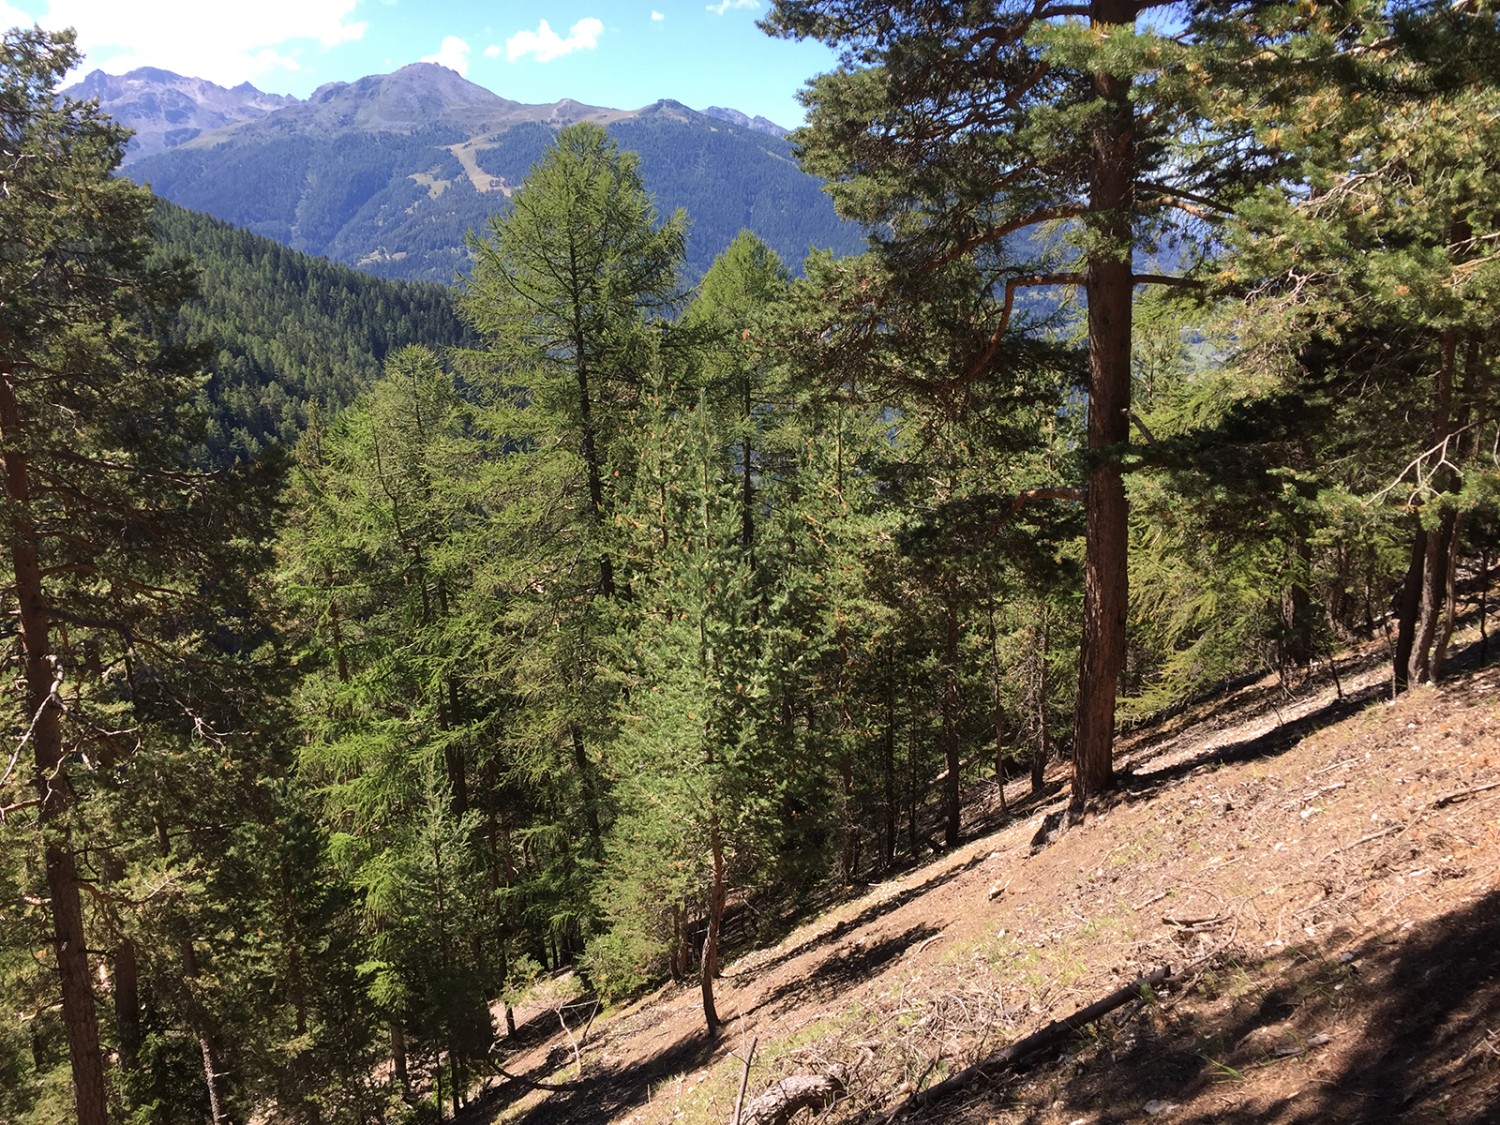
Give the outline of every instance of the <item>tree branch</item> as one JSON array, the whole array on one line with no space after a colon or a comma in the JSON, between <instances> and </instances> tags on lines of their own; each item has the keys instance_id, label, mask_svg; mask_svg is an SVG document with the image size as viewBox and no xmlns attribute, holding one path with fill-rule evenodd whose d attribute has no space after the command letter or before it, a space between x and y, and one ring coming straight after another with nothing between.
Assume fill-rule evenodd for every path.
<instances>
[{"instance_id":1,"label":"tree branch","mask_svg":"<svg viewBox=\"0 0 1500 1125\"><path fill-rule=\"evenodd\" d=\"M1082 502L1084 495L1082 490L1075 487L1047 486L1022 490L1013 497L1008 515L1012 518L1024 507L1034 502L1045 500L1064 500L1074 502Z\"/></svg>"},{"instance_id":2,"label":"tree branch","mask_svg":"<svg viewBox=\"0 0 1500 1125\"><path fill-rule=\"evenodd\" d=\"M1203 283L1197 280L1180 276L1149 274L1132 274L1132 284L1155 284L1174 287L1199 289L1203 288Z\"/></svg>"},{"instance_id":3,"label":"tree branch","mask_svg":"<svg viewBox=\"0 0 1500 1125\"><path fill-rule=\"evenodd\" d=\"M972 382L993 359L1001 341L1008 328L1013 313L1016 290L1025 287L1039 287L1053 285L1082 285L1084 280L1082 274L1075 272L1025 275L1008 279L1005 286L1005 292L1000 321L983 353L969 368L964 377L963 383Z\"/></svg>"}]
</instances>

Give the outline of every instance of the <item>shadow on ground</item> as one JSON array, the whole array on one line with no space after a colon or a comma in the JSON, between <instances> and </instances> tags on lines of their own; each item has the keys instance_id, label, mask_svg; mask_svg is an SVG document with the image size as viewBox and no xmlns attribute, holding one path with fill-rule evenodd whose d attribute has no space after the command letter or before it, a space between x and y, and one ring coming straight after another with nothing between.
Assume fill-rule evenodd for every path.
<instances>
[{"instance_id":1,"label":"shadow on ground","mask_svg":"<svg viewBox=\"0 0 1500 1125\"><path fill-rule=\"evenodd\" d=\"M1378 1122L1490 1122L1500 1110L1500 890L1403 933L1367 936L1346 944L1332 940L1343 951L1333 960L1312 947L1289 949L1259 964L1222 962L1174 1006L1145 1012L1120 1025L1106 1024L1090 1042L1075 1041L1076 1064L1057 1064L1027 1080L1050 1091L1049 1107L1025 1119L1029 1122L1053 1121L1058 1103L1100 1125L1147 1120L1146 1105L1195 1102L1195 1113L1172 1112L1169 1119L1178 1125L1256 1125L1266 1121L1368 1125ZM1008 1099L1009 1084L998 1084L944 1115L979 1121ZM1265 1068L1280 1069L1282 1080L1254 1086L1272 1092L1249 1100L1237 1094L1246 1074Z\"/></svg>"},{"instance_id":2,"label":"shadow on ground","mask_svg":"<svg viewBox=\"0 0 1500 1125\"><path fill-rule=\"evenodd\" d=\"M514 1125L561 1125L568 1122L610 1120L649 1099L653 1089L669 1079L704 1066L712 1059L720 1043L701 1031L684 1037L646 1063L619 1070L597 1071L577 1088L549 1092L543 1102L507 1119ZM489 1093L455 1120L475 1123L492 1121L502 1112L530 1093L530 1089L518 1082L507 1082Z\"/></svg>"},{"instance_id":3,"label":"shadow on ground","mask_svg":"<svg viewBox=\"0 0 1500 1125\"><path fill-rule=\"evenodd\" d=\"M784 963L820 947L840 941L847 935L892 912L935 889L946 884L983 863L986 857L977 855L964 862L941 870L928 879L869 905L850 918L842 920L829 929L783 951L773 958L756 962L752 969L742 970L756 976L765 975Z\"/></svg>"},{"instance_id":4,"label":"shadow on ground","mask_svg":"<svg viewBox=\"0 0 1500 1125\"><path fill-rule=\"evenodd\" d=\"M1252 761L1276 756L1289 750L1314 733L1345 720L1386 696L1385 685L1377 684L1330 701L1327 705L1299 718L1285 722L1257 737L1239 742L1208 748L1201 753L1164 767L1125 774L1120 777L1120 789L1131 799L1149 797L1163 787L1203 768Z\"/></svg>"},{"instance_id":5,"label":"shadow on ground","mask_svg":"<svg viewBox=\"0 0 1500 1125\"><path fill-rule=\"evenodd\" d=\"M743 1014L774 1008L788 999L800 1003L816 998L828 998L863 981L923 941L941 934L942 930L931 926L920 924L878 942L854 944L834 950L807 975L787 982L763 997Z\"/></svg>"},{"instance_id":6,"label":"shadow on ground","mask_svg":"<svg viewBox=\"0 0 1500 1125\"><path fill-rule=\"evenodd\" d=\"M1258 737L1235 743L1207 748L1203 752L1171 765L1155 769L1146 768L1120 775L1120 788L1126 799L1132 800L1150 797L1159 789L1200 769L1273 757L1285 752L1316 732L1343 721L1381 700L1389 698L1390 685L1383 680L1357 691L1344 692L1324 706L1308 714L1284 723ZM1488 644L1481 640L1451 654L1446 665L1447 676L1475 670L1486 662Z\"/></svg>"}]
</instances>

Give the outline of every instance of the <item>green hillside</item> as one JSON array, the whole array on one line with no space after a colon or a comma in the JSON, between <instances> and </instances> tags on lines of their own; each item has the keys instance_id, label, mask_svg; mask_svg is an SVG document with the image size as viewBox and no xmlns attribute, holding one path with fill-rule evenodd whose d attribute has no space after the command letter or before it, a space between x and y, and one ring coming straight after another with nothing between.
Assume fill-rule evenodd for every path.
<instances>
[{"instance_id":1,"label":"green hillside","mask_svg":"<svg viewBox=\"0 0 1500 1125\"><path fill-rule=\"evenodd\" d=\"M207 392L214 408L208 449L217 461L252 455L268 443L291 441L305 428L311 403L328 412L347 404L377 377L387 353L411 343L440 349L465 339L450 290L432 283L390 282L302 253L219 220L158 199L157 220L165 255L187 255L200 270L200 297L182 307L176 330L184 341L212 341Z\"/></svg>"}]
</instances>

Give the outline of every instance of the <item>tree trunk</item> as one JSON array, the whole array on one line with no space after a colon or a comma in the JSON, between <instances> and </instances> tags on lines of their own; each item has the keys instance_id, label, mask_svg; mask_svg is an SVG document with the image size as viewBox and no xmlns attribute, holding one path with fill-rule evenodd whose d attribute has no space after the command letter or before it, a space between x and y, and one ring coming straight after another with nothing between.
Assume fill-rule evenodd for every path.
<instances>
[{"instance_id":1,"label":"tree trunk","mask_svg":"<svg viewBox=\"0 0 1500 1125\"><path fill-rule=\"evenodd\" d=\"M200 969L191 938L184 938L180 944L183 967L183 978L181 985L184 998L184 1012L199 1042L204 1078L209 1101L211 1125L220 1125L225 1120L221 1079L223 1073L211 1018L201 1002L196 992Z\"/></svg>"},{"instance_id":2,"label":"tree trunk","mask_svg":"<svg viewBox=\"0 0 1500 1125\"><path fill-rule=\"evenodd\" d=\"M712 870L706 934L700 964L700 984L706 1027L711 1036L717 1033L721 1023L714 1001L713 982L718 973L720 929L726 902L726 877L724 865L723 844L717 812L711 810L709 821Z\"/></svg>"},{"instance_id":3,"label":"tree trunk","mask_svg":"<svg viewBox=\"0 0 1500 1125\"><path fill-rule=\"evenodd\" d=\"M1085 274L1089 341L1088 446L1091 463L1085 494L1086 520L1084 615L1073 758L1073 808L1082 809L1089 798L1115 785L1112 761L1116 695L1125 655L1127 597L1127 504L1120 456L1129 436L1133 289L1131 219L1136 158L1129 78L1102 72L1094 75L1094 91L1101 104L1092 127L1089 216L1091 232L1101 243L1091 251ZM1099 31L1134 23L1132 0L1092 0L1090 22Z\"/></svg>"},{"instance_id":4,"label":"tree trunk","mask_svg":"<svg viewBox=\"0 0 1500 1125\"><path fill-rule=\"evenodd\" d=\"M943 743L946 767L944 790L945 820L945 846L950 849L957 846L961 838L961 749L958 731L959 689L958 681L959 671L959 623L957 607L949 598L945 603L945 618L944 679L942 701Z\"/></svg>"},{"instance_id":5,"label":"tree trunk","mask_svg":"<svg viewBox=\"0 0 1500 1125\"><path fill-rule=\"evenodd\" d=\"M569 729L573 749L575 766L578 773L584 806L585 824L591 849L590 854L595 858L602 856L602 832L591 770L581 730L573 723Z\"/></svg>"},{"instance_id":6,"label":"tree trunk","mask_svg":"<svg viewBox=\"0 0 1500 1125\"><path fill-rule=\"evenodd\" d=\"M1294 572L1284 593L1282 606L1284 639L1281 648L1282 663L1304 672L1309 668L1314 652L1312 597L1308 583L1312 568L1312 558L1305 518L1299 514L1294 516L1291 534L1290 559Z\"/></svg>"},{"instance_id":7,"label":"tree trunk","mask_svg":"<svg viewBox=\"0 0 1500 1125\"><path fill-rule=\"evenodd\" d=\"M588 368L585 358L585 340L579 332L575 337L574 345L576 352L575 367L581 435L581 453L586 467L593 531L596 535L601 533L604 526L605 506L603 490L603 473L594 430ZM615 586L612 559L609 553L601 550L599 557L600 579L600 591L607 599L615 596Z\"/></svg>"},{"instance_id":8,"label":"tree trunk","mask_svg":"<svg viewBox=\"0 0 1500 1125\"><path fill-rule=\"evenodd\" d=\"M1452 513L1452 525L1445 550L1446 564L1444 580L1443 611L1431 661L1431 674L1434 682L1443 678L1449 645L1456 626L1457 596L1457 573L1463 529L1463 513Z\"/></svg>"},{"instance_id":9,"label":"tree trunk","mask_svg":"<svg viewBox=\"0 0 1500 1125\"><path fill-rule=\"evenodd\" d=\"M995 777L1002 815L1008 815L1005 791L1005 758L1004 753L1005 731L1004 712L1002 702L1002 677L998 653L998 642L992 600L987 606L992 678L992 693L993 723L995 735Z\"/></svg>"},{"instance_id":10,"label":"tree trunk","mask_svg":"<svg viewBox=\"0 0 1500 1125\"><path fill-rule=\"evenodd\" d=\"M1489 549L1481 550L1478 573L1479 601L1478 607L1480 636L1480 661L1483 662L1488 659L1488 631L1487 624L1489 568L1490 556Z\"/></svg>"},{"instance_id":11,"label":"tree trunk","mask_svg":"<svg viewBox=\"0 0 1500 1125\"><path fill-rule=\"evenodd\" d=\"M444 762L449 784L450 807L454 817L461 820L469 811L470 803L466 763L462 749L451 742L444 747ZM451 675L445 677L445 699L439 702L440 727L445 731L450 731L460 723L462 711L458 683L455 677Z\"/></svg>"},{"instance_id":12,"label":"tree trunk","mask_svg":"<svg viewBox=\"0 0 1500 1125\"><path fill-rule=\"evenodd\" d=\"M1041 797L1045 791L1045 770L1052 757L1052 742L1048 704L1049 682L1050 616L1044 612L1043 616L1039 651L1036 656L1038 667L1036 697L1035 701L1038 729L1038 739L1032 755L1030 780L1031 792L1034 797Z\"/></svg>"},{"instance_id":13,"label":"tree trunk","mask_svg":"<svg viewBox=\"0 0 1500 1125\"><path fill-rule=\"evenodd\" d=\"M138 959L136 945L132 938L121 935L112 956L113 972L113 1002L121 1064L129 1072L138 1066L142 1037ZM108 883L115 884L123 881L125 873L124 865L114 852L104 852L103 857L104 874Z\"/></svg>"},{"instance_id":14,"label":"tree trunk","mask_svg":"<svg viewBox=\"0 0 1500 1125\"><path fill-rule=\"evenodd\" d=\"M1419 584L1419 603L1408 670L1408 683L1422 684L1433 681L1432 653L1439 627L1447 582L1449 549L1456 527L1456 513L1452 510L1443 511L1438 529L1426 533Z\"/></svg>"},{"instance_id":15,"label":"tree trunk","mask_svg":"<svg viewBox=\"0 0 1500 1125\"><path fill-rule=\"evenodd\" d=\"M1432 679L1431 654L1439 626L1447 575L1449 547L1455 526L1455 512L1445 507L1441 512L1438 528L1428 531L1425 542L1420 576L1419 601L1408 668L1408 682L1425 683ZM1451 437L1453 387L1458 333L1454 328L1442 332L1441 357L1435 379L1429 448L1436 448ZM1438 471L1435 487L1441 492L1452 491L1458 485L1451 470Z\"/></svg>"},{"instance_id":16,"label":"tree trunk","mask_svg":"<svg viewBox=\"0 0 1500 1125\"><path fill-rule=\"evenodd\" d=\"M755 502L752 469L753 454L750 433L753 425L754 409L752 381L747 377L743 380L742 393L742 423L746 428L746 435L742 446L743 456L741 500L741 537L747 565L752 574L755 569L754 532L755 523L754 506Z\"/></svg>"},{"instance_id":17,"label":"tree trunk","mask_svg":"<svg viewBox=\"0 0 1500 1125\"><path fill-rule=\"evenodd\" d=\"M9 512L8 547L13 570L17 636L22 650L26 703L38 801L38 829L42 836L54 931L54 949L61 988L62 1014L68 1041L78 1125L105 1125L107 1100L103 1060L89 966L79 879L67 813L75 798L67 776L61 709L55 696L63 674L52 653L49 614L31 505L29 467L15 386L5 358L0 355L0 452L4 465L5 506Z\"/></svg>"},{"instance_id":18,"label":"tree trunk","mask_svg":"<svg viewBox=\"0 0 1500 1125\"><path fill-rule=\"evenodd\" d=\"M105 1125L107 1100L103 1062L85 944L85 932L80 893L80 882L69 835L65 830L55 831L44 849L54 920L54 943L62 992L62 1015L68 1039L78 1125Z\"/></svg>"},{"instance_id":19,"label":"tree trunk","mask_svg":"<svg viewBox=\"0 0 1500 1125\"><path fill-rule=\"evenodd\" d=\"M404 1094L410 1094L411 1086L404 1032L398 1018L392 1018L389 1022L389 1028L391 1055L394 1074Z\"/></svg>"},{"instance_id":20,"label":"tree trunk","mask_svg":"<svg viewBox=\"0 0 1500 1125\"><path fill-rule=\"evenodd\" d=\"M884 825L881 860L883 870L890 870L894 863L897 831L896 756L896 716L894 667L889 667L888 672L885 733L883 744L883 783Z\"/></svg>"},{"instance_id":21,"label":"tree trunk","mask_svg":"<svg viewBox=\"0 0 1500 1125\"><path fill-rule=\"evenodd\" d=\"M1428 533L1421 525L1419 517L1413 516L1414 529L1409 567L1396 603L1397 633L1393 658L1394 693L1398 694L1406 690L1409 684L1410 666L1422 593L1422 578L1427 550Z\"/></svg>"},{"instance_id":22,"label":"tree trunk","mask_svg":"<svg viewBox=\"0 0 1500 1125\"><path fill-rule=\"evenodd\" d=\"M1484 425L1486 418L1486 387L1488 376L1480 333L1471 331L1468 335L1465 353L1463 387L1453 411L1453 432L1457 434L1469 429L1467 454L1476 461L1485 454ZM1464 526L1464 516L1460 512L1455 520L1447 548L1447 567L1444 596L1444 613L1432 660L1433 679L1441 679L1450 641L1456 625L1457 603L1457 572ZM1482 573L1479 587L1483 592L1484 582Z\"/></svg>"},{"instance_id":23,"label":"tree trunk","mask_svg":"<svg viewBox=\"0 0 1500 1125\"><path fill-rule=\"evenodd\" d=\"M919 855L918 795L918 734L914 717L908 730L906 807L909 855L914 859Z\"/></svg>"}]
</instances>

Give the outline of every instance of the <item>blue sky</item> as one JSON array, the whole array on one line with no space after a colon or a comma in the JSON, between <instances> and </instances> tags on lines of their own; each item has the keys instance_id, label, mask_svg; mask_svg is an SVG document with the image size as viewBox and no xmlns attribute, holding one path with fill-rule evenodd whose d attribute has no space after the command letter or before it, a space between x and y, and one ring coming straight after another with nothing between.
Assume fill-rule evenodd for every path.
<instances>
[{"instance_id":1,"label":"blue sky","mask_svg":"<svg viewBox=\"0 0 1500 1125\"><path fill-rule=\"evenodd\" d=\"M725 105L794 128L804 116L795 94L809 77L834 67L834 56L820 45L771 39L755 26L766 10L766 0L537 0L79 0L0 0L0 27L39 22L45 27L75 26L87 58L84 68L119 73L137 66L155 66L231 86L247 80L265 91L304 97L324 82L352 80L425 59L442 62L501 96L528 103L548 103L567 97L591 104L631 109L668 97L696 108Z\"/></svg>"}]
</instances>

